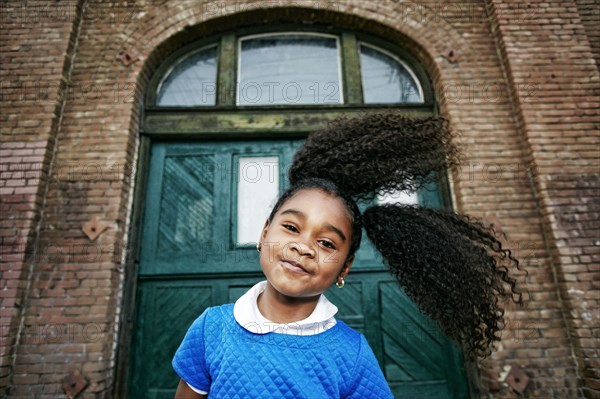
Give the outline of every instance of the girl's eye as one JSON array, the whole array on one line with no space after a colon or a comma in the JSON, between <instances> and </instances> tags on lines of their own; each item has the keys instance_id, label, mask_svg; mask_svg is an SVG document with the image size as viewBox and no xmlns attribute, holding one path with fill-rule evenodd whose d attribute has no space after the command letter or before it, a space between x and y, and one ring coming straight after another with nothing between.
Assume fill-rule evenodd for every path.
<instances>
[{"instance_id":1,"label":"girl's eye","mask_svg":"<svg viewBox=\"0 0 600 399\"><path fill-rule=\"evenodd\" d=\"M336 249L335 245L333 245L330 241L324 240L319 241L327 248L335 250Z\"/></svg>"},{"instance_id":2,"label":"girl's eye","mask_svg":"<svg viewBox=\"0 0 600 399\"><path fill-rule=\"evenodd\" d=\"M287 224L283 224L282 226L288 230L295 232L297 232L298 231L295 226Z\"/></svg>"},{"instance_id":3,"label":"girl's eye","mask_svg":"<svg viewBox=\"0 0 600 399\"><path fill-rule=\"evenodd\" d=\"M320 243L325 247L329 249L336 250L336 249L335 245L331 242L327 240L319 240ZM282 224L283 227L287 230L295 233L300 231L293 225L289 224Z\"/></svg>"}]
</instances>

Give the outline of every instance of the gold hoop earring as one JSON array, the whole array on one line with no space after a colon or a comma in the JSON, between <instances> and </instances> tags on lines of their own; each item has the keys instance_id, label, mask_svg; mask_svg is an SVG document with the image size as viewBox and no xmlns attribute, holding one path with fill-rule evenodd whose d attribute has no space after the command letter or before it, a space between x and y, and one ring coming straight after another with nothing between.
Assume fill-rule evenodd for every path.
<instances>
[{"instance_id":1,"label":"gold hoop earring","mask_svg":"<svg viewBox=\"0 0 600 399\"><path fill-rule=\"evenodd\" d=\"M340 277L341 281L341 284L339 280L335 282L336 287L340 289L344 287L345 283L344 278L342 277Z\"/></svg>"}]
</instances>

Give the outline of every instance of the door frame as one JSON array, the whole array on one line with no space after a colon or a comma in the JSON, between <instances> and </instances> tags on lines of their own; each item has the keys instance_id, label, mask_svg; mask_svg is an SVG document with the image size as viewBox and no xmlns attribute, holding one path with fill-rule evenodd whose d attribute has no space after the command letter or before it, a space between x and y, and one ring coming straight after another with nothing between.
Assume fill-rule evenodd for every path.
<instances>
[{"instance_id":1,"label":"door frame","mask_svg":"<svg viewBox=\"0 0 600 399\"><path fill-rule=\"evenodd\" d=\"M114 398L126 398L128 388L135 320L138 308L137 288L139 259L141 244L141 230L144 213L152 144L156 140L217 140L290 139L305 139L309 133L323 127L328 122L340 116L350 117L370 113L389 111L401 112L408 117L421 117L437 115L439 111L430 80L423 67L408 53L400 47L376 37L353 31L327 28L327 32L339 33L341 40L342 56L352 58L350 68L342 61L342 82L345 86L343 104L291 106L286 105L264 106L236 106L231 98L218 94L235 86L235 67L224 72L223 68L234 65L231 54L224 54L223 49L234 47L238 37L263 30L265 28L253 28L212 36L177 50L166 59L155 72L146 89L139 127L139 141L138 158L135 166L136 178L131 180L135 186L133 192L133 206L125 251L124 279L116 349L116 360L112 392ZM358 57L352 57L350 49L358 40L371 43L401 57L416 74L423 88L425 102L416 104L362 104L362 92L359 72ZM175 107L161 108L153 105L157 87L168 68L184 54L212 42L218 42L218 84L217 105L210 107ZM478 363L465 359L464 365L470 399L480 396ZM438 186L443 207L452 209L450 179L449 172L439 176ZM305 30L317 33L323 29L318 26L302 27L295 25L272 28L268 31L274 33L280 30ZM235 128L231 127L231 120L235 120Z\"/></svg>"}]
</instances>

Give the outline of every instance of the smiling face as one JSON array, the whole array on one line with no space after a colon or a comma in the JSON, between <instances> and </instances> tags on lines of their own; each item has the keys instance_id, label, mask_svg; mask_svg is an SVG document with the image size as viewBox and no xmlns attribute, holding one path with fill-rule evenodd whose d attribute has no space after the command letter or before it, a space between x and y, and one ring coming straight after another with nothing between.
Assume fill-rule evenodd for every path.
<instances>
[{"instance_id":1,"label":"smiling face","mask_svg":"<svg viewBox=\"0 0 600 399\"><path fill-rule=\"evenodd\" d=\"M352 238L352 227L349 213L342 200L319 189L311 188L299 191L283 203L271 221L267 221L261 235L261 246L260 261L262 269L269 283L281 294L291 297L307 297L318 296L334 284L339 276L346 277L355 256L348 257Z\"/></svg>"}]
</instances>

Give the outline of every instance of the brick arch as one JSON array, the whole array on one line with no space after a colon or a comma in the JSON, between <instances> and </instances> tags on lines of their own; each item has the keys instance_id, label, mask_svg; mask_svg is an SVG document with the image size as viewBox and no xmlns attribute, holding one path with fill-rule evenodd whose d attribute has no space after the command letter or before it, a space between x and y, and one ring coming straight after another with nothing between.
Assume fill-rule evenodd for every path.
<instances>
[{"instance_id":1,"label":"brick arch","mask_svg":"<svg viewBox=\"0 0 600 399\"><path fill-rule=\"evenodd\" d=\"M130 77L136 79L136 92L142 92L146 86L149 79L163 61L176 50L207 35L216 35L232 30L260 24L278 23L303 24L307 22L319 24L331 24L337 27L361 32L376 36L405 49L413 55L425 69L432 81L438 88L443 86L443 82L459 79L458 69L443 58L442 54L448 49L461 49L460 78L468 77L475 79L481 74L477 60L478 54L471 51L467 41L448 23L442 20L436 20L434 25L424 23L421 17L408 13L404 13L400 3L389 1L389 8L382 4L377 6L381 14L375 13L362 5L351 7L352 13L346 11L347 6L343 3L338 4L333 8L282 6L265 7L237 12L235 7L224 7L218 16L210 15L210 6L205 5L196 9L186 9L177 14L147 14L135 24L131 24L118 35L118 39L105 46L114 54L128 49L139 55L142 60L130 73ZM112 53L108 63L104 63L106 71L98 74L117 78L121 75L118 63L112 60ZM391 15L404 15L398 24ZM433 15L436 10L428 9Z\"/></svg>"}]
</instances>

